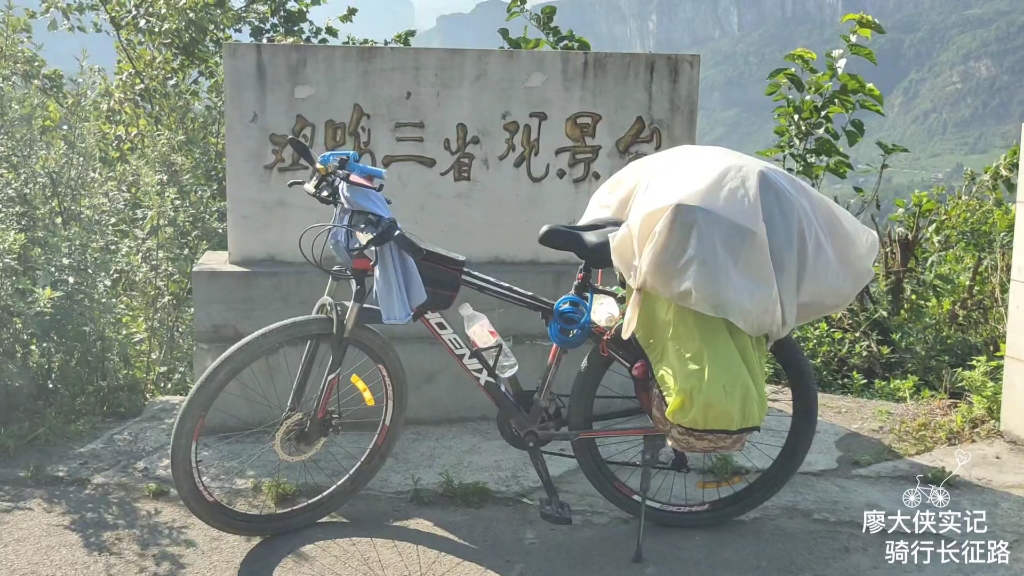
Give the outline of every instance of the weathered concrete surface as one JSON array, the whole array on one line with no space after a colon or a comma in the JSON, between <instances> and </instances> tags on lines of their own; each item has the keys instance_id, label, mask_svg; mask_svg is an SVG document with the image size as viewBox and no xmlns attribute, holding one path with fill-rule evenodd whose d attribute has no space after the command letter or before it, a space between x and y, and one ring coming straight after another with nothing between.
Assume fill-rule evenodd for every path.
<instances>
[{"instance_id":1,"label":"weathered concrete surface","mask_svg":"<svg viewBox=\"0 0 1024 576\"><path fill-rule=\"evenodd\" d=\"M984 442L972 444L963 448L970 453L970 459L956 472L957 478L985 486L997 486L1003 490L1024 496L1024 448L1001 441L988 440ZM922 455L903 459L879 463L854 471L854 475L868 477L910 477L925 473L930 469L943 468L951 472L957 469L956 447L943 447Z\"/></svg>"},{"instance_id":2,"label":"weathered concrete surface","mask_svg":"<svg viewBox=\"0 0 1024 576\"><path fill-rule=\"evenodd\" d=\"M393 212L406 228L429 236L438 244L480 262L572 262L572 258L529 242L543 225L578 218L598 185L626 164L631 154L695 142L700 57L694 55L432 49L228 43L225 49L228 250L232 264L270 260L303 262L295 246L301 232L309 225L329 220L330 212L297 190L284 186L289 179L307 177L309 168L294 170L291 149L274 154L289 133L307 139L317 155L329 149L364 150L364 163L387 164L385 157L418 156L428 165L402 160L390 164L385 193L394 200ZM458 159L462 168L447 170Z\"/></svg>"},{"instance_id":3,"label":"weathered concrete surface","mask_svg":"<svg viewBox=\"0 0 1024 576\"><path fill-rule=\"evenodd\" d=\"M539 246L533 239L543 225L576 220L599 185L634 157L672 146L695 143L700 57L674 54L626 54L239 44L225 45L228 251L205 254L193 272L196 345L194 368L199 374L236 340L272 322L307 313L322 294L327 278L303 262L298 239L307 226L331 220L331 211L285 183L310 173L284 145L289 133L306 140L317 154L333 149L361 151L364 162L388 168L385 194L395 201L391 209L404 228L441 247L463 254L473 263L523 263L503 280L556 298L569 290L573 267L545 266L541 263L576 263L574 256ZM410 421L437 422L493 416L493 408L483 396L464 393L464 377L439 346L415 340L425 334L418 325L387 331L403 341L399 350L412 380ZM537 363L546 356L519 342L543 333L536 316L465 294L475 307L489 314L502 336L515 342L524 371L538 377Z\"/></svg>"},{"instance_id":4,"label":"weathered concrete surface","mask_svg":"<svg viewBox=\"0 0 1024 576\"><path fill-rule=\"evenodd\" d=\"M196 349L193 362L196 378L237 340L272 323L309 313L327 285L327 276L306 264L267 263L242 266L229 264L225 252L210 252L205 255L193 272L195 312L194 319ZM412 423L433 423L494 417L495 408L438 341L419 322L406 325L376 327L394 343L407 373L410 391L408 418ZM455 310L464 301L486 314L511 346L520 364L519 378L524 387L534 388L542 373L550 344L542 320L537 315L463 288L453 309L442 314L462 333L462 319ZM540 295L554 298L570 289L576 267L561 265L482 265L479 271ZM568 389L587 350L583 347L567 355L559 372L558 383ZM274 361L260 369L280 371L298 366L297 359L288 363ZM290 380L281 376L273 380L286 399ZM349 296L347 284L338 287L336 298L343 300Z\"/></svg>"},{"instance_id":5,"label":"weathered concrete surface","mask_svg":"<svg viewBox=\"0 0 1024 576\"><path fill-rule=\"evenodd\" d=\"M525 455L504 445L488 423L410 427L371 489L338 512L343 515L294 533L260 541L221 534L196 521L171 495L156 502L139 496L143 482L163 479L167 429L181 400L172 398L155 401L141 419L111 431L63 461L76 463L64 470L65 482L58 484L0 474L0 564L3 575L180 574L298 575L321 574L392 576L489 575L630 576L685 573L748 576L917 574L1024 575L1022 554L1024 499L1018 491L1024 454L999 441L963 447L973 454L951 491L950 511L986 511L983 534L916 535L863 532L864 511L911 512L901 505L900 494L914 484L915 469L888 462L854 472L843 465L856 434L824 421L805 469L771 500L739 520L711 530L676 530L647 526L644 564L629 563L637 523L601 500L568 459L548 458L561 493L574 506L574 526L556 527L541 522L534 508L518 501L538 495ZM957 547L966 539L1009 543L1009 564L941 563L935 554L928 563L889 564L886 560L886 541L954 541ZM510 500L499 500L479 510L461 509L443 501L417 506L403 497L414 473L429 485L442 470L452 472L458 480L482 479ZM914 459L950 467L949 449Z\"/></svg>"},{"instance_id":6,"label":"weathered concrete surface","mask_svg":"<svg viewBox=\"0 0 1024 576\"><path fill-rule=\"evenodd\" d=\"M756 514L711 530L674 530L649 525L645 531L644 564L630 563L636 523L617 514L577 514L573 526L557 527L541 522L532 506L501 502L476 510L437 505L417 506L398 498L361 496L343 510L344 516L294 533L262 540L223 535L201 524L174 500L152 501L112 488L55 487L27 489L0 486L0 558L5 576L75 576L111 574L282 576L338 575L343 576L633 576L694 574L779 576L948 575L1009 576L1024 573L1021 550L1020 499L972 485L954 492L958 507L989 511L985 539L1010 541L1009 565L941 563L936 555L928 564L891 565L885 561L886 540L901 540L895 535L862 533L863 509L893 509L903 484L892 480L854 480L802 476Z\"/></svg>"},{"instance_id":7,"label":"weathered concrete surface","mask_svg":"<svg viewBox=\"0 0 1024 576\"><path fill-rule=\"evenodd\" d=\"M1024 204L1024 195L1019 194L1021 183L1018 181L1018 193L1016 197L1015 226L1014 240L1008 308L1005 358L1000 427L1007 436L1019 442L1024 442L1024 216L1020 215ZM1022 126L1022 136L1024 136L1024 126Z\"/></svg>"}]
</instances>

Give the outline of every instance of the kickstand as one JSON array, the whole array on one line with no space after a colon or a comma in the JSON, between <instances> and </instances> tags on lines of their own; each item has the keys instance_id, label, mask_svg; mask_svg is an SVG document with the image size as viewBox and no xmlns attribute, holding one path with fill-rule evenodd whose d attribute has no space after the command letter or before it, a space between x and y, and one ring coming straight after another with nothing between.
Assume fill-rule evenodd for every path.
<instances>
[{"instance_id":1,"label":"kickstand","mask_svg":"<svg viewBox=\"0 0 1024 576\"><path fill-rule=\"evenodd\" d=\"M643 529L644 530L647 493L649 489L651 480L651 469L657 457L658 451L658 443L654 436L644 436L641 465L642 470L640 486L641 502L641 507L635 552L632 559L633 563L640 563L643 561L642 547Z\"/></svg>"}]
</instances>

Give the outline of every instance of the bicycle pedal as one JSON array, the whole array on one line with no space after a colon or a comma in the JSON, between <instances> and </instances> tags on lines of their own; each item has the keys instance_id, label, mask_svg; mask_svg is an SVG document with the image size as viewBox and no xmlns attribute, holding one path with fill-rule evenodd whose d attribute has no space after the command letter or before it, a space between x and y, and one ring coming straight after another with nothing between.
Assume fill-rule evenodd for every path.
<instances>
[{"instance_id":1,"label":"bicycle pedal","mask_svg":"<svg viewBox=\"0 0 1024 576\"><path fill-rule=\"evenodd\" d=\"M540 513L541 519L552 524L559 525L572 525L572 515L571 508L567 502L559 500L554 500L545 497L540 499L538 505Z\"/></svg>"}]
</instances>

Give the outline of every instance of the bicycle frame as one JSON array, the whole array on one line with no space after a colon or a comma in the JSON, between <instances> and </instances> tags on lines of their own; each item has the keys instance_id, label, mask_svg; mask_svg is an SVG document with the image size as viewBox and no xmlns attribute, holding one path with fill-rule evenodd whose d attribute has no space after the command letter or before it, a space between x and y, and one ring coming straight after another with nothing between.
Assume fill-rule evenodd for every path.
<instances>
[{"instance_id":1,"label":"bicycle frame","mask_svg":"<svg viewBox=\"0 0 1024 576\"><path fill-rule=\"evenodd\" d=\"M567 424L564 417L555 421L541 422L550 404L556 375L567 350L553 344L530 410L525 410L516 399L515 394L521 391L516 375L509 378L507 386L496 372L496 366L487 362L482 353L494 349L496 364L501 344L483 349L473 349L465 343L449 322L438 312L422 312L415 316L445 347L453 358L519 432L528 446L554 441L572 441L582 438L626 436L656 436L662 434L652 427L632 428L605 428L600 430L560 431ZM375 325L383 324L380 308L365 304L368 294L365 282L372 272L372 263L364 255L353 259L350 281L352 296L348 304L332 299L340 278L332 275L323 298L316 305L314 314L331 314L335 324L331 363L318 391L316 402L318 416L322 417L340 375L342 361L347 350L347 336L357 324ZM463 272L463 286L480 293L540 314L543 320L548 321L553 317L555 302L467 268ZM641 357L638 346L632 341L608 338L606 329L592 323L588 341L604 342L608 353L628 368ZM309 342L289 400L289 411L296 411L303 398L312 363L307 361L310 355L315 355L319 343ZM573 295L584 296L590 292L613 294L592 284L592 270L586 263L579 268L572 290ZM594 420L613 420L643 413L642 409L622 410L603 415ZM311 418L309 432L318 433L322 418Z\"/></svg>"}]
</instances>

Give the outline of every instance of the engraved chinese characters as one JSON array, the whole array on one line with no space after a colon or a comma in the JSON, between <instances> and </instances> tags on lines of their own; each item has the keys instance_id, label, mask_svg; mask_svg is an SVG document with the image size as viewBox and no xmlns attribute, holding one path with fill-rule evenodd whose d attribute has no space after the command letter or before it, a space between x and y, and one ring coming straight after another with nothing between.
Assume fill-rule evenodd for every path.
<instances>
[{"instance_id":1,"label":"engraved chinese characters","mask_svg":"<svg viewBox=\"0 0 1024 576\"><path fill-rule=\"evenodd\" d=\"M380 159L382 167L389 169L396 165L416 165L408 169L438 169L437 174L458 183L479 180L475 165L482 162L485 171L491 168L486 158L496 158L499 163L510 159L511 168L523 171L531 183L542 183L550 174L574 184L600 180L603 176L597 167L610 152L629 162L662 149L663 131L651 120L638 115L627 125L623 122L616 123L594 111L578 111L566 116L560 135L542 134L544 124L551 118L547 112L535 110L518 117L502 116L500 130L480 131L460 121L448 126L433 125L422 119L402 119L390 122L394 139ZM322 126L323 150L349 149L360 153L360 163L377 165L378 156L374 151L380 144L373 145L370 124L372 116L358 103L354 103L347 122L328 118ZM287 148L288 136L295 136L316 149L319 126L302 114L297 114L289 133L269 135L271 161L263 168L285 172L310 170L299 158ZM448 158L442 164L437 155Z\"/></svg>"}]
</instances>

